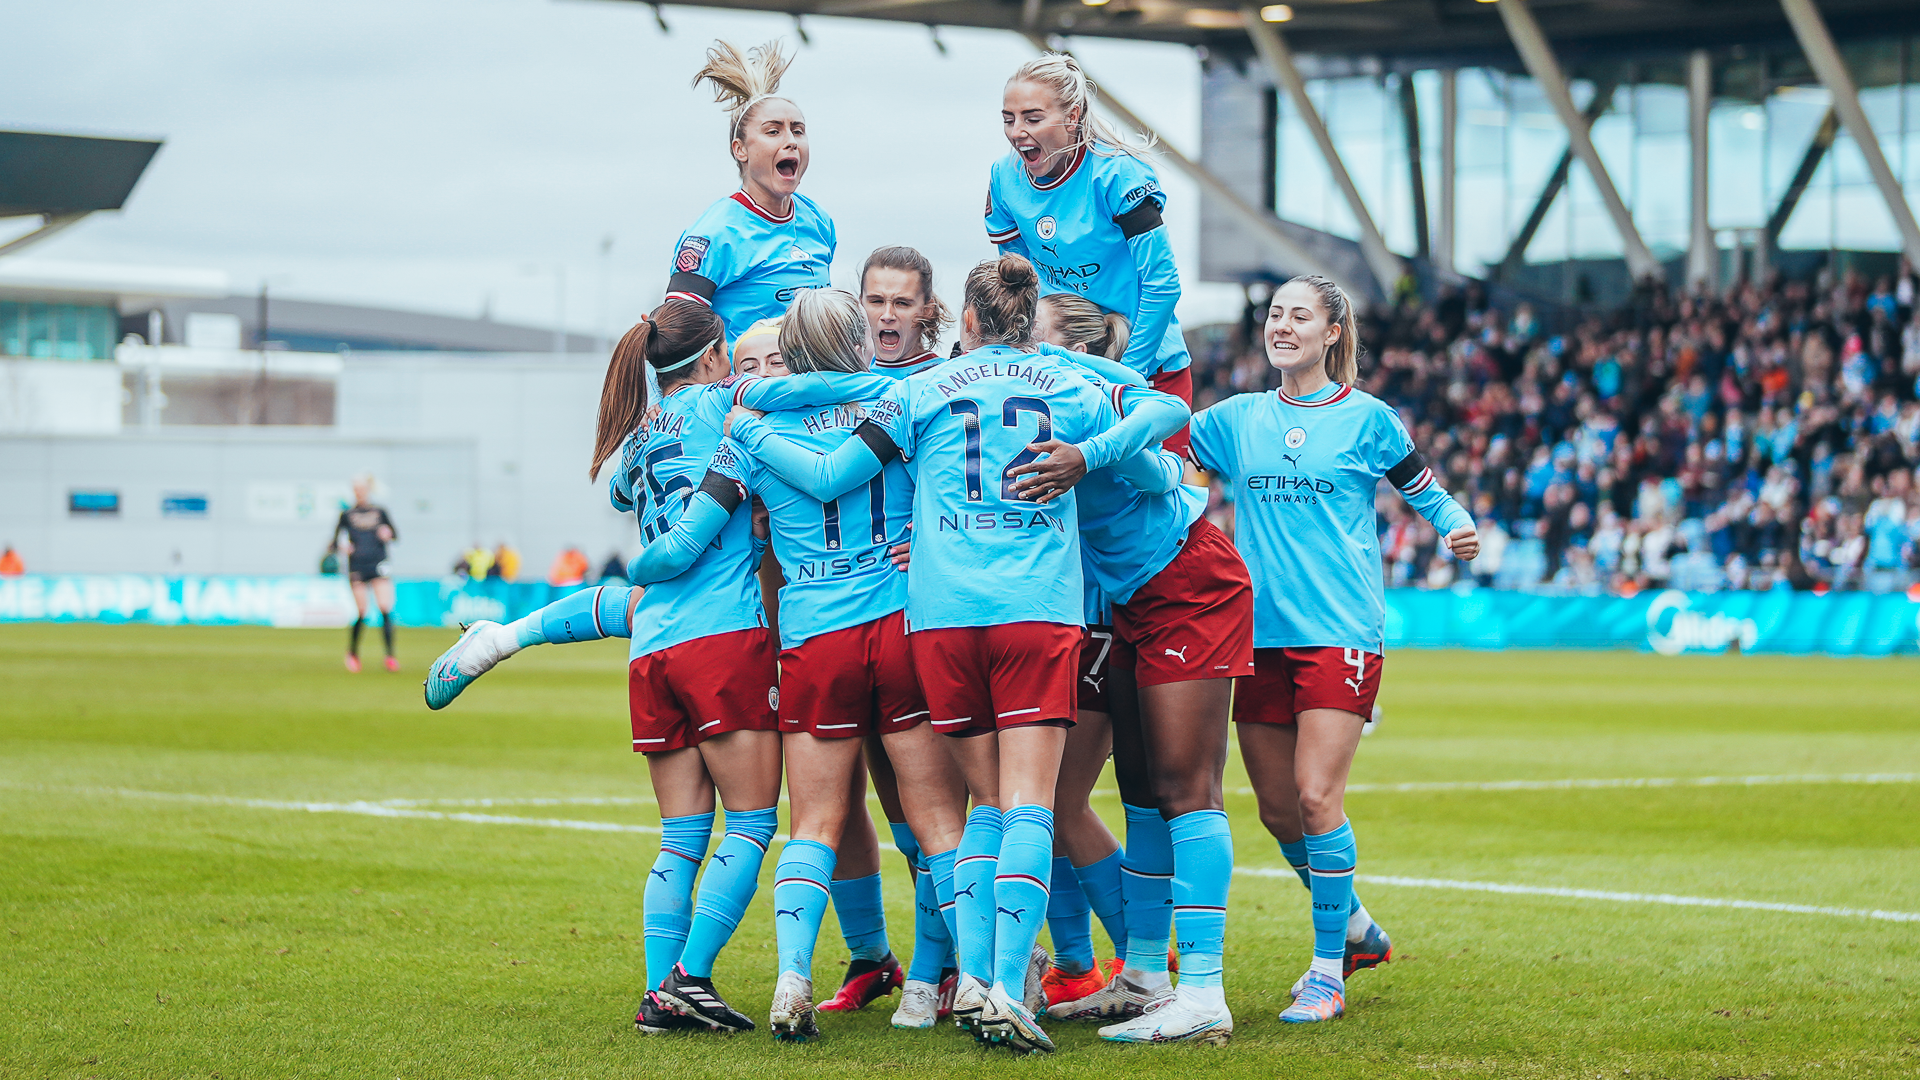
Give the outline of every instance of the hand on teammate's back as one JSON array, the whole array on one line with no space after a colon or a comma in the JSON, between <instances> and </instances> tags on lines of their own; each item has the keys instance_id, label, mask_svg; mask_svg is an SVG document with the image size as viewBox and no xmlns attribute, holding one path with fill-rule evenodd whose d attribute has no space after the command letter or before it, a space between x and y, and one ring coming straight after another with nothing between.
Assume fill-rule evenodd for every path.
<instances>
[{"instance_id":1,"label":"hand on teammate's back","mask_svg":"<svg viewBox=\"0 0 1920 1080\"><path fill-rule=\"evenodd\" d=\"M1011 471L1010 475L1016 477L1015 492L1022 498L1044 504L1069 490L1087 474L1085 457L1073 444L1057 440L1029 444L1028 449L1043 453L1043 457Z\"/></svg>"},{"instance_id":2,"label":"hand on teammate's back","mask_svg":"<svg viewBox=\"0 0 1920 1080\"><path fill-rule=\"evenodd\" d=\"M737 419L743 417L761 418L765 416L764 412L751 409L736 404L728 413L723 426L723 434L730 437L732 427Z\"/></svg>"}]
</instances>

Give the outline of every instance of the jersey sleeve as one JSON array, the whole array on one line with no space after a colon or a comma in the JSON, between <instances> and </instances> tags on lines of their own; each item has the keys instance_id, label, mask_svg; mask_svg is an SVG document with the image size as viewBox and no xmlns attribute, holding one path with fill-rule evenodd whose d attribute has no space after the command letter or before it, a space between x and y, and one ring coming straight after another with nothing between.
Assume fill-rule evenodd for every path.
<instances>
[{"instance_id":1,"label":"jersey sleeve","mask_svg":"<svg viewBox=\"0 0 1920 1080\"><path fill-rule=\"evenodd\" d=\"M398 534L397 529L394 525L390 516L384 507L380 509L380 515L381 523L388 527L390 534L389 541L398 541Z\"/></svg>"},{"instance_id":2,"label":"jersey sleeve","mask_svg":"<svg viewBox=\"0 0 1920 1080\"><path fill-rule=\"evenodd\" d=\"M1193 414L1188 426L1190 460L1199 469L1231 477L1236 474L1232 421L1229 406L1234 399L1230 399Z\"/></svg>"},{"instance_id":3,"label":"jersey sleeve","mask_svg":"<svg viewBox=\"0 0 1920 1080\"><path fill-rule=\"evenodd\" d=\"M1142 387L1108 384L1108 394L1120 418L1117 423L1079 445L1089 470L1114 464L1166 440L1188 423L1189 411L1185 403L1174 396Z\"/></svg>"},{"instance_id":4,"label":"jersey sleeve","mask_svg":"<svg viewBox=\"0 0 1920 1080\"><path fill-rule=\"evenodd\" d=\"M1150 370L1173 319L1182 288L1162 215L1166 199L1151 168L1144 162L1127 154L1108 159L1096 186L1102 212L1119 227L1128 246L1139 288L1135 311L1128 313L1132 336L1122 361L1142 372Z\"/></svg>"},{"instance_id":5,"label":"jersey sleeve","mask_svg":"<svg viewBox=\"0 0 1920 1080\"><path fill-rule=\"evenodd\" d=\"M772 378L757 378L743 379L733 387L732 404L762 412L770 412L839 404L847 401L847 388L835 385L835 380L826 373L808 372Z\"/></svg>"},{"instance_id":6,"label":"jersey sleeve","mask_svg":"<svg viewBox=\"0 0 1920 1080\"><path fill-rule=\"evenodd\" d=\"M756 460L734 438L728 437L722 440L716 448L708 463L709 472L720 476L736 485L743 500L758 491Z\"/></svg>"},{"instance_id":7,"label":"jersey sleeve","mask_svg":"<svg viewBox=\"0 0 1920 1080\"><path fill-rule=\"evenodd\" d=\"M632 466L639 447L639 432L628 436L617 456L617 464L609 481L608 493L610 502L615 510L622 513L633 512L636 508L632 486L633 476Z\"/></svg>"},{"instance_id":8,"label":"jersey sleeve","mask_svg":"<svg viewBox=\"0 0 1920 1080\"><path fill-rule=\"evenodd\" d=\"M997 191L1002 171L1001 165L997 163L990 169L986 208L986 229L990 242L1000 247L1015 244L1020 238L1019 226Z\"/></svg>"},{"instance_id":9,"label":"jersey sleeve","mask_svg":"<svg viewBox=\"0 0 1920 1080\"><path fill-rule=\"evenodd\" d=\"M917 422L912 410L912 402L917 398L911 380L900 380L869 408L866 422L875 426L891 441L902 457L911 460L915 455L917 444Z\"/></svg>"},{"instance_id":10,"label":"jersey sleeve","mask_svg":"<svg viewBox=\"0 0 1920 1080\"><path fill-rule=\"evenodd\" d=\"M741 276L745 269L735 233L725 222L726 204L724 200L704 213L689 230L681 235L675 246L666 298L690 300L710 306L717 291Z\"/></svg>"},{"instance_id":11,"label":"jersey sleeve","mask_svg":"<svg viewBox=\"0 0 1920 1080\"><path fill-rule=\"evenodd\" d=\"M635 585L644 585L671 579L686 571L713 540L718 537L731 517L732 508L723 505L703 487L688 502L671 528L646 545L641 553L627 564L628 580Z\"/></svg>"},{"instance_id":12,"label":"jersey sleeve","mask_svg":"<svg viewBox=\"0 0 1920 1080\"><path fill-rule=\"evenodd\" d=\"M749 417L735 423L733 438L775 476L818 501L827 502L868 481L885 467L885 461L867 440L866 433L869 424L865 422L834 450L825 454L814 452L775 432L765 422Z\"/></svg>"},{"instance_id":13,"label":"jersey sleeve","mask_svg":"<svg viewBox=\"0 0 1920 1080\"><path fill-rule=\"evenodd\" d=\"M1440 485L1396 413L1382 405L1372 426L1370 463L1378 475L1384 476L1400 493L1405 501L1444 537L1457 528L1473 526L1472 519L1465 509Z\"/></svg>"}]
</instances>

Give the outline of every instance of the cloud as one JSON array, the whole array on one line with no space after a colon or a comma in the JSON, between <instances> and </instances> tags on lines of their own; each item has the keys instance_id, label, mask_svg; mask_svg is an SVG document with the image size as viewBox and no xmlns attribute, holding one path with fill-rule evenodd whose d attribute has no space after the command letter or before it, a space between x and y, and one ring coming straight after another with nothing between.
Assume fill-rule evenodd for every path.
<instances>
[{"instance_id":1,"label":"cloud","mask_svg":"<svg viewBox=\"0 0 1920 1080\"><path fill-rule=\"evenodd\" d=\"M167 139L124 214L98 216L40 250L47 257L226 269L243 292L265 278L280 295L408 308L550 325L563 267L565 322L581 331L617 330L658 301L679 230L736 184L719 107L688 83L712 37L748 44L793 33L786 17L668 7L671 34L661 35L646 5L572 0L347 0L321 6L234 0L178 0L162 7L132 0L73 0L27 7L8 16L14 53L0 74L0 127ZM946 29L944 58L921 27L815 18L784 89L808 112L814 157L803 189L835 216L841 240L834 281L849 286L866 251L886 243L913 243L933 259L941 286L952 293L966 267L991 253L979 221L987 166L1006 149L997 124L1000 85L1031 48L1012 34ZM1184 47L1079 41L1090 69L1180 147L1198 151L1198 62ZM1194 280L1197 191L1163 167L1171 227L1194 307L1221 311L1229 295ZM598 255L604 236L615 237L611 257Z\"/></svg>"}]
</instances>

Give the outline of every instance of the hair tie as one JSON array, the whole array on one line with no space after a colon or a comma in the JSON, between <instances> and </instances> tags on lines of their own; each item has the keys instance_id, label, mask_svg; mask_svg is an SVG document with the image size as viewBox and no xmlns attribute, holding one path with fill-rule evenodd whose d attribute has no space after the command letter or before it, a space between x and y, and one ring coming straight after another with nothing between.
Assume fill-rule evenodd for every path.
<instances>
[{"instance_id":1,"label":"hair tie","mask_svg":"<svg viewBox=\"0 0 1920 1080\"><path fill-rule=\"evenodd\" d=\"M680 361L667 365L654 365L656 372L663 373L674 371L692 364L703 356L721 340L721 335L711 339L691 355Z\"/></svg>"}]
</instances>

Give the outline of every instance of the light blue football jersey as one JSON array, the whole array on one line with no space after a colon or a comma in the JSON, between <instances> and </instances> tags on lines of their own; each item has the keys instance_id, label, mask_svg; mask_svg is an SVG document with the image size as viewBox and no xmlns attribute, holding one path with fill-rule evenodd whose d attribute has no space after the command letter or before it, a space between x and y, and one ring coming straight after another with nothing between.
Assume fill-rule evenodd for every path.
<instances>
[{"instance_id":1,"label":"light blue football jersey","mask_svg":"<svg viewBox=\"0 0 1920 1080\"><path fill-rule=\"evenodd\" d=\"M1072 491L1044 505L1018 499L1008 472L1038 457L1027 445L1052 438L1079 442L1109 428L1120 419L1111 395L1095 387L1068 363L1004 346L988 346L901 381L871 409L868 419L884 431L912 466L915 482L908 612L910 630L1036 621L1081 626L1085 610L1076 495Z\"/></svg>"},{"instance_id":2,"label":"light blue football jersey","mask_svg":"<svg viewBox=\"0 0 1920 1080\"><path fill-rule=\"evenodd\" d=\"M893 379L903 379L944 362L945 358L934 352L930 351L907 357L896 363L885 363L876 359L871 362L871 373Z\"/></svg>"},{"instance_id":3,"label":"light blue football jersey","mask_svg":"<svg viewBox=\"0 0 1920 1080\"><path fill-rule=\"evenodd\" d=\"M833 220L807 197L796 193L787 216L774 216L741 190L712 204L680 238L675 248L667 298L690 299L709 304L725 323L729 340L736 339L757 320L782 316L800 288L829 287L829 270L838 244Z\"/></svg>"},{"instance_id":4,"label":"light blue football jersey","mask_svg":"<svg viewBox=\"0 0 1920 1080\"><path fill-rule=\"evenodd\" d=\"M724 419L732 403L732 379L711 385L684 384L659 400L660 412L623 445L620 467L611 480L610 497L616 509L635 512L643 536L649 543L670 529L701 482L722 436ZM736 509L715 541L679 576L647 586L632 617L631 659L702 637L768 625L757 577L758 556L751 539L751 505L744 503Z\"/></svg>"},{"instance_id":5,"label":"light blue football jersey","mask_svg":"<svg viewBox=\"0 0 1920 1080\"><path fill-rule=\"evenodd\" d=\"M1082 148L1060 176L1044 183L1033 181L1019 156L1010 152L991 167L985 224L991 242L1030 259L1039 273L1043 293L1072 292L1128 319L1133 333L1123 361L1146 376L1186 368L1192 364L1174 314L1180 292L1178 273L1160 214L1166 202L1150 163L1132 155L1095 153Z\"/></svg>"},{"instance_id":6,"label":"light blue football jersey","mask_svg":"<svg viewBox=\"0 0 1920 1080\"><path fill-rule=\"evenodd\" d=\"M907 539L912 510L912 483L905 461L896 459L864 485L825 504L792 487L740 445L727 439L714 454L711 467L763 501L769 511L773 547L787 582L780 592L779 627L783 648L792 648L816 635L866 623L906 607L908 576L892 565L888 548ZM867 373L817 372L802 376L754 380L740 384L734 400L768 414L763 421L771 431L817 453L838 447L867 415L867 406L883 397L894 385L894 379ZM808 393L806 383L824 384L827 395ZM782 396L788 386L803 392Z\"/></svg>"},{"instance_id":7,"label":"light blue football jersey","mask_svg":"<svg viewBox=\"0 0 1920 1080\"><path fill-rule=\"evenodd\" d=\"M1220 474L1235 502L1235 539L1255 585L1255 647L1340 647L1382 653L1385 603L1374 502L1379 480L1390 477L1409 503L1444 534L1472 520L1440 486L1421 462L1398 415L1382 401L1362 391L1335 384L1305 400L1288 397L1277 391L1236 395L1194 415L1190 426L1193 459L1202 468Z\"/></svg>"}]
</instances>

